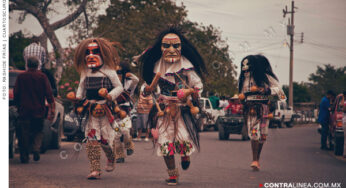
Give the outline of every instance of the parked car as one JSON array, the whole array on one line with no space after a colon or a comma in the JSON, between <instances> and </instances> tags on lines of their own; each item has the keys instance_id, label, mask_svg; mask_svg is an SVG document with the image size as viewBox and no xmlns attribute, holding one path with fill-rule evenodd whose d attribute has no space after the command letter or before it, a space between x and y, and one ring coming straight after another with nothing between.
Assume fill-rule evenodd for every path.
<instances>
[{"instance_id":1,"label":"parked car","mask_svg":"<svg viewBox=\"0 0 346 188\"><path fill-rule=\"evenodd\" d=\"M330 115L329 128L328 141L330 149L333 149L335 155L340 155L342 156L344 152L344 131L346 124L344 117L346 112L345 111L346 108L344 96L343 94L339 94L336 98L334 102L331 107Z\"/></svg>"},{"instance_id":2,"label":"parked car","mask_svg":"<svg viewBox=\"0 0 346 188\"><path fill-rule=\"evenodd\" d=\"M219 116L217 120L216 124L218 127L218 132L219 140L225 140L229 139L230 134L241 134L242 136L242 140L249 140L247 128L244 122L244 118L242 114L233 114L229 111L223 116Z\"/></svg>"},{"instance_id":3,"label":"parked car","mask_svg":"<svg viewBox=\"0 0 346 188\"><path fill-rule=\"evenodd\" d=\"M59 149L60 147L64 116L64 109L62 103L59 99L55 98L55 114L53 120L51 121L44 119L43 134L42 144L41 149L41 153L44 153L48 149ZM14 152L17 147L17 138L15 129L16 129L17 122L18 116L17 109L14 105L13 97L13 88L14 88L17 76L24 71L20 70L10 70L9 73L9 151L10 157L13 157ZM48 108L48 103L46 107Z\"/></svg>"},{"instance_id":4,"label":"parked car","mask_svg":"<svg viewBox=\"0 0 346 188\"><path fill-rule=\"evenodd\" d=\"M316 119L314 115L314 111L310 111L312 110L308 111L298 111L294 112L294 114L292 116L293 121L299 123L312 123L316 122Z\"/></svg>"},{"instance_id":5,"label":"parked car","mask_svg":"<svg viewBox=\"0 0 346 188\"><path fill-rule=\"evenodd\" d=\"M209 99L201 97L199 100L200 113L197 116L197 123L200 131L202 131L208 128L213 127L214 127L214 130L218 130L218 127L216 126L216 122L219 116L221 116L225 114L225 113L223 110L213 109L212 105Z\"/></svg>"},{"instance_id":6,"label":"parked car","mask_svg":"<svg viewBox=\"0 0 346 188\"><path fill-rule=\"evenodd\" d=\"M286 124L286 127L291 127L293 122L293 118L292 117L293 113L293 109L290 107L288 107L287 103L283 101L277 101L273 103L271 107L271 111L273 111L273 119L271 119L270 123L270 127L273 127L274 124L281 128L283 124Z\"/></svg>"},{"instance_id":7,"label":"parked car","mask_svg":"<svg viewBox=\"0 0 346 188\"><path fill-rule=\"evenodd\" d=\"M86 117L80 118L80 120L72 109L69 113L65 114L63 130L64 134L66 137L68 141L73 141L75 138L76 136L79 140L83 140L85 135L85 127L87 120L86 122Z\"/></svg>"}]
</instances>

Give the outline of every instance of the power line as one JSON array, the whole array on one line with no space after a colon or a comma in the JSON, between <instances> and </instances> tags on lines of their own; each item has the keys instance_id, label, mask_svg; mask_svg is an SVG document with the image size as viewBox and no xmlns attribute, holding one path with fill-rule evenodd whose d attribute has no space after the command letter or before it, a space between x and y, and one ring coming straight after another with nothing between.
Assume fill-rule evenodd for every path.
<instances>
[{"instance_id":1,"label":"power line","mask_svg":"<svg viewBox=\"0 0 346 188\"><path fill-rule=\"evenodd\" d=\"M307 39L312 43L313 43L324 46L328 46L329 47L342 49L346 50L346 46L336 46L328 44L322 43L318 41L316 41L308 37Z\"/></svg>"},{"instance_id":2,"label":"power line","mask_svg":"<svg viewBox=\"0 0 346 188\"><path fill-rule=\"evenodd\" d=\"M303 61L314 65L321 64L326 64L326 62L317 61L306 59L300 58L296 58L295 56L295 60L299 62L299 61ZM281 56L277 55L276 55L268 53L269 56L274 57L283 57L280 55Z\"/></svg>"},{"instance_id":3,"label":"power line","mask_svg":"<svg viewBox=\"0 0 346 188\"><path fill-rule=\"evenodd\" d=\"M325 51L326 50L331 50L331 52L335 52L335 54L340 55L343 57L346 57L346 52L341 50L331 49L333 48L325 47L309 43L305 43L308 45L312 47L314 47L321 50Z\"/></svg>"},{"instance_id":4,"label":"power line","mask_svg":"<svg viewBox=\"0 0 346 188\"><path fill-rule=\"evenodd\" d=\"M343 52L346 52L346 48L334 46L324 44L312 42L307 41L307 42L304 43L310 44L312 45L321 47L335 50L339 50Z\"/></svg>"},{"instance_id":5,"label":"power line","mask_svg":"<svg viewBox=\"0 0 346 188\"><path fill-rule=\"evenodd\" d=\"M249 51L258 51L263 50L269 47L271 47L277 45L282 45L282 43L280 42L273 42L275 43L266 44L266 45L254 48L251 47L247 50L234 50L231 52L236 53L240 53L238 52L243 53L247 53Z\"/></svg>"}]
</instances>

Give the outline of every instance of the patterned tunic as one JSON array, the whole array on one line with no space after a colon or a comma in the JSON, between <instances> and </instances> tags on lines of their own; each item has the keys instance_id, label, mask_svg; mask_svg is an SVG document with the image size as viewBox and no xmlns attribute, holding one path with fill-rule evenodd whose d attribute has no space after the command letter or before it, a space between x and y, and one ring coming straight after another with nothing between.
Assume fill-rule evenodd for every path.
<instances>
[{"instance_id":1,"label":"patterned tunic","mask_svg":"<svg viewBox=\"0 0 346 188\"><path fill-rule=\"evenodd\" d=\"M157 152L157 156L164 156L178 154L182 156L190 156L199 146L199 139L195 123L188 107L176 97L177 90L188 87L197 88L202 92L203 85L200 79L196 73L192 64L183 56L180 62L172 64L159 60L154 68L154 72L160 72L162 75L158 83L159 97L160 104L164 104L165 108L175 109L175 115L166 112L164 116L157 119L156 126L159 132L158 142L159 146Z\"/></svg>"}]
</instances>

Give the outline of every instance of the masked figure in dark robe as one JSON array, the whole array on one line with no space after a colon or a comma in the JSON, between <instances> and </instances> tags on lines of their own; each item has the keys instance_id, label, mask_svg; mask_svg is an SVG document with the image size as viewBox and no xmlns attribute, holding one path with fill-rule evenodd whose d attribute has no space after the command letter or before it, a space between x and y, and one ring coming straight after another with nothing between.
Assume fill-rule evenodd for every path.
<instances>
[{"instance_id":1,"label":"masked figure in dark robe","mask_svg":"<svg viewBox=\"0 0 346 188\"><path fill-rule=\"evenodd\" d=\"M253 156L253 161L250 166L256 171L260 169L259 160L263 145L266 140L268 134L269 118L269 111L268 104L270 95L277 95L280 100L285 101L286 97L280 86L277 78L273 71L267 58L262 55L250 55L241 60L241 73L239 79L239 97L242 101L244 105L244 114L249 136L251 140L251 144Z\"/></svg>"},{"instance_id":2,"label":"masked figure in dark robe","mask_svg":"<svg viewBox=\"0 0 346 188\"><path fill-rule=\"evenodd\" d=\"M184 170L188 169L190 162L190 156L194 151L199 150L199 138L195 121L194 116L200 110L196 107L198 100L203 88L202 79L202 73L206 73L206 71L203 60L198 52L184 36L175 28L170 28L160 33L154 45L143 53L139 60L142 62L142 76L147 85L142 95L149 95L154 93L155 102L149 115L149 121L151 128L156 129L158 134L157 143L158 143L157 156L163 156L168 169L169 179L166 180L169 185L176 185L179 174L175 164L174 154L179 154L181 157L181 165ZM155 83L157 81L157 88Z\"/></svg>"}]
</instances>

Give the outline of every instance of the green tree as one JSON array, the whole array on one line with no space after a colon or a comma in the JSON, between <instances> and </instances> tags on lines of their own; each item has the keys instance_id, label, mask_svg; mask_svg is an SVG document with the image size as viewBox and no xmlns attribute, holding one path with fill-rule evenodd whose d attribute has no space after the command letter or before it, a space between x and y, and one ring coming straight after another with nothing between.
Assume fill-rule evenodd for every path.
<instances>
[{"instance_id":1,"label":"green tree","mask_svg":"<svg viewBox=\"0 0 346 188\"><path fill-rule=\"evenodd\" d=\"M86 16L85 8L87 4L88 0L66 0L62 1L58 0L54 1L50 0L9 0L9 8L10 12L17 11L21 11L21 15L19 21L20 22L24 21L27 14L30 14L35 17L40 24L44 32L40 35L41 41L46 41L48 37L53 47L57 64L56 76L58 83L61 78L61 75L63 71L63 63L65 59L63 49L55 33L56 30L63 27L67 25L76 19L83 11ZM69 13L65 15L65 17L51 24L49 17L51 13L57 13L57 10L53 8L55 3L59 3L63 1L63 4L70 8L74 7L74 11L69 11Z\"/></svg>"},{"instance_id":2,"label":"green tree","mask_svg":"<svg viewBox=\"0 0 346 188\"><path fill-rule=\"evenodd\" d=\"M168 0L112 0L109 6L106 10L106 15L102 15L98 17L98 25L93 31L93 36L109 38L108 39L119 42L125 49L118 51L123 60L130 60L135 56L139 54L144 50L152 45L158 33L170 25L176 25L182 28L186 36L193 44L204 58L209 74L205 80L205 91L213 91L225 95L230 95L236 92L237 88L235 78L235 67L230 58L228 52L228 48L227 42L221 39L221 32L211 25L205 26L186 20L187 12L184 5L178 6L173 2ZM74 30L75 39L80 37L80 30ZM136 67L134 72L139 73Z\"/></svg>"},{"instance_id":3,"label":"green tree","mask_svg":"<svg viewBox=\"0 0 346 188\"><path fill-rule=\"evenodd\" d=\"M309 88L308 84L303 82L301 83L293 82L293 101L294 103L309 102L311 101L311 97L310 95ZM285 86L284 84L283 89L287 97L289 96L288 94L289 88L286 84Z\"/></svg>"},{"instance_id":4,"label":"green tree","mask_svg":"<svg viewBox=\"0 0 346 188\"><path fill-rule=\"evenodd\" d=\"M333 65L327 64L322 67L318 65L316 72L311 74L310 73L309 79L312 83L310 84L310 88L311 94L313 101L319 103L322 96L329 90L333 90L336 94L341 93L346 90L346 66L341 67L336 69Z\"/></svg>"},{"instance_id":5,"label":"green tree","mask_svg":"<svg viewBox=\"0 0 346 188\"><path fill-rule=\"evenodd\" d=\"M229 47L225 41L221 39L221 32L213 27L212 25L206 26L201 26L196 23L185 21L183 25L183 29L187 31L186 35L197 48L204 60L209 74L205 80L205 88L204 88L206 92L211 91L217 92L221 95L228 95L230 96L237 92L237 84L235 68L236 68L229 56Z\"/></svg>"},{"instance_id":6,"label":"green tree","mask_svg":"<svg viewBox=\"0 0 346 188\"><path fill-rule=\"evenodd\" d=\"M106 15L99 16L98 21L98 26L94 30L94 36L104 37L109 39L112 41L116 41L121 43L125 50L120 52L122 59L130 59L134 56L139 54L151 45L156 36L160 31L166 28L168 24L172 24L177 25L186 18L186 12L183 7L179 7L170 1L154 0L137 0L127 1L111 0L111 3L106 10Z\"/></svg>"},{"instance_id":7,"label":"green tree","mask_svg":"<svg viewBox=\"0 0 346 188\"><path fill-rule=\"evenodd\" d=\"M31 38L29 38L25 37L23 33L20 31L10 35L9 40L9 65L17 69L25 70L25 64L23 56L23 51L26 46L30 44L31 40Z\"/></svg>"}]
</instances>

